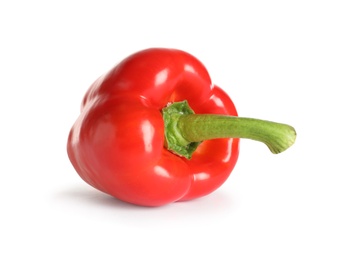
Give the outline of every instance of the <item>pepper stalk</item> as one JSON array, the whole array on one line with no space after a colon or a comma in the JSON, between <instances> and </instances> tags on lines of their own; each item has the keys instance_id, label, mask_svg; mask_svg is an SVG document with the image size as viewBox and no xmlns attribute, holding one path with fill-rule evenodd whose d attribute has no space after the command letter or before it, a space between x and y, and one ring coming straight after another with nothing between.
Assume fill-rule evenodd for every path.
<instances>
[{"instance_id":1,"label":"pepper stalk","mask_svg":"<svg viewBox=\"0 0 340 260\"><path fill-rule=\"evenodd\" d=\"M165 132L166 146L169 150L178 155L190 159L193 153L202 141L219 138L244 138L262 142L267 145L271 152L275 154L281 153L294 144L296 137L296 130L290 125L257 119L243 117L209 114L195 114L186 101L172 103L162 110L163 117L165 125Z\"/></svg>"}]
</instances>

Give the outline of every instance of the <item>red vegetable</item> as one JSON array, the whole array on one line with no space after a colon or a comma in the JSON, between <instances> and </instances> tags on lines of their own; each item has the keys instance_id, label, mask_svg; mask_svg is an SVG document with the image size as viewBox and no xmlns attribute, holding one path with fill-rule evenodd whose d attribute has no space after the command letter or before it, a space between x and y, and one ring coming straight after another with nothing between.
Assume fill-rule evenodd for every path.
<instances>
[{"instance_id":1,"label":"red vegetable","mask_svg":"<svg viewBox=\"0 0 340 260\"><path fill-rule=\"evenodd\" d=\"M201 62L191 55L179 50L155 48L138 52L128 57L93 83L83 99L81 113L70 132L67 147L69 158L75 169L83 180L94 187L121 200L138 205L151 206L158 206L177 201L191 200L211 193L224 183L233 169L238 158L239 146L239 138L248 138L264 142L275 153L282 152L295 142L295 131L291 126L265 121L238 117L234 104L226 93L218 87L212 84L208 72Z\"/></svg>"}]
</instances>

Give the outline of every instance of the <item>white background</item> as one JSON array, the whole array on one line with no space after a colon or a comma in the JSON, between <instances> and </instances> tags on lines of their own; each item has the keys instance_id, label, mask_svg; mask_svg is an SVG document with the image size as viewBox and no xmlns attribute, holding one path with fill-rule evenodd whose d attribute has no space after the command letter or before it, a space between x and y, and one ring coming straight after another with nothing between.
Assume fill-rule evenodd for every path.
<instances>
[{"instance_id":1,"label":"white background","mask_svg":"<svg viewBox=\"0 0 340 260\"><path fill-rule=\"evenodd\" d=\"M339 1L320 0L252 1L179 1L175 0L167 1L17 1L0 2L0 123L0 209L0 259L312 259L340 259L340 187L339 121L340 51L340 15ZM79 113L80 102L89 85L99 76L131 53L149 47L168 47L182 49L196 56L206 65L214 82L227 91L234 101L240 115L288 123L296 128L298 135L295 145L281 155L272 155L263 144L242 140L238 164L227 182L213 194L190 202L173 204L158 208L145 208L128 205L95 190L82 181L71 166L66 153L66 141L69 130Z\"/></svg>"}]
</instances>

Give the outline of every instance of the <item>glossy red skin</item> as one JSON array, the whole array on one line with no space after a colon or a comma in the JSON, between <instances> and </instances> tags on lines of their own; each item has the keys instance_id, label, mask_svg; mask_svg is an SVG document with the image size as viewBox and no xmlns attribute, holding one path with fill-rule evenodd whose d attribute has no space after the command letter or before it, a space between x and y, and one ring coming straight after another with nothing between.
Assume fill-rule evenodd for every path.
<instances>
[{"instance_id":1,"label":"glossy red skin","mask_svg":"<svg viewBox=\"0 0 340 260\"><path fill-rule=\"evenodd\" d=\"M206 69L199 60L185 52L173 49L152 48L138 52L128 57L96 81L91 86L83 99L81 113L70 132L67 147L69 158L75 169L83 180L94 187L123 201L144 206L159 206L174 202L194 199L211 193L223 184L229 176L237 161L239 148L239 139L219 139L204 141L194 153L191 160L176 155L164 148L164 126L161 111L170 102L187 100L192 109L197 113L237 115L233 102L225 92L211 83L210 77Z\"/></svg>"}]
</instances>

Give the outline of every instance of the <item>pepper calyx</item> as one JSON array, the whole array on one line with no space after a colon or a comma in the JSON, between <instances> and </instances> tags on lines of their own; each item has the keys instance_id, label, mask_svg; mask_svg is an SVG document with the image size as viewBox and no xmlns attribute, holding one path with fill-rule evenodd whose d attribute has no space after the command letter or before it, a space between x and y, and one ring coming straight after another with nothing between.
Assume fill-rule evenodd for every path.
<instances>
[{"instance_id":1,"label":"pepper calyx","mask_svg":"<svg viewBox=\"0 0 340 260\"><path fill-rule=\"evenodd\" d=\"M191 115L195 113L190 107L187 101L185 99L184 101L172 103L168 104L168 106L162 109L162 113L164 122L165 132L165 147L170 151L177 155L190 159L193 153L201 142L191 142L185 139L182 134L178 126L178 122L180 118L184 115Z\"/></svg>"}]
</instances>

